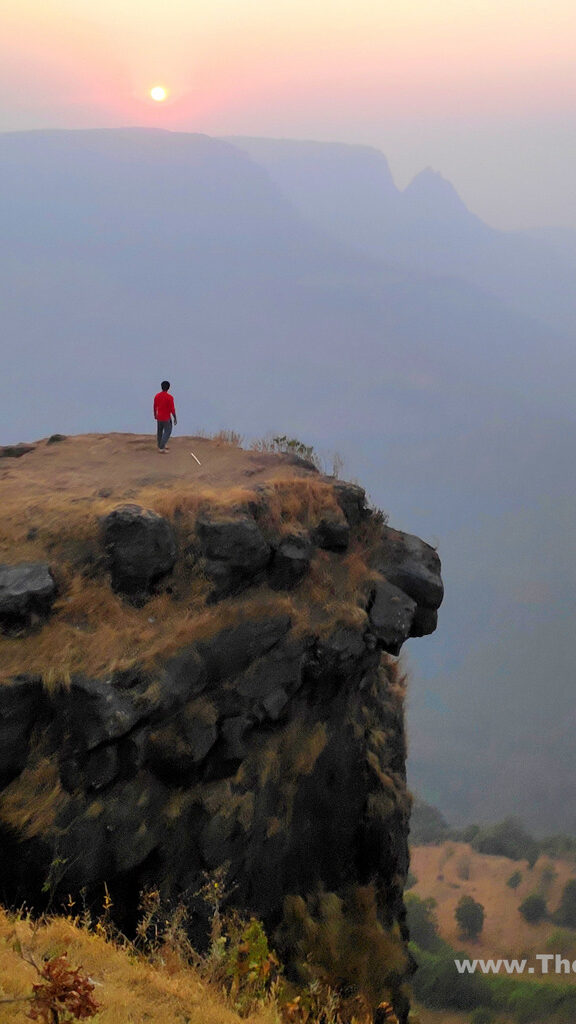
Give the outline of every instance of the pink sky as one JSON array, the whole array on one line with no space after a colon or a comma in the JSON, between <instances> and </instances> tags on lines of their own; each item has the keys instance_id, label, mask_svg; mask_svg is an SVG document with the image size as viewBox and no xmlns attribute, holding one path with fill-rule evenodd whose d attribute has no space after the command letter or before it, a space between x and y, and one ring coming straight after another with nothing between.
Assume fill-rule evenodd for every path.
<instances>
[{"instance_id":1,"label":"pink sky","mask_svg":"<svg viewBox=\"0 0 576 1024\"><path fill-rule=\"evenodd\" d=\"M431 165L453 181L470 207L496 225L519 226L549 222L576 226L576 204L572 197L576 165L576 8L571 0L344 0L78 0L1 0L0 69L0 131L43 127L111 127L129 124L154 124L186 131L326 139L373 144L385 152L400 187L424 166ZM161 106L149 99L149 88L159 82L170 90L170 100Z\"/></svg>"}]
</instances>

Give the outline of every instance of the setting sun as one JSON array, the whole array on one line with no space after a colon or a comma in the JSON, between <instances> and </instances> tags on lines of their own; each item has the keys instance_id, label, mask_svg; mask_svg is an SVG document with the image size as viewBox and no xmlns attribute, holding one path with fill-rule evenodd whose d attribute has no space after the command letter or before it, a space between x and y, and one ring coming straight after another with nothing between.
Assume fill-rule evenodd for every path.
<instances>
[{"instance_id":1,"label":"setting sun","mask_svg":"<svg viewBox=\"0 0 576 1024\"><path fill-rule=\"evenodd\" d=\"M168 95L167 91L164 87L160 86L154 86L150 91L150 95L153 100L157 102L161 102L165 101Z\"/></svg>"}]
</instances>

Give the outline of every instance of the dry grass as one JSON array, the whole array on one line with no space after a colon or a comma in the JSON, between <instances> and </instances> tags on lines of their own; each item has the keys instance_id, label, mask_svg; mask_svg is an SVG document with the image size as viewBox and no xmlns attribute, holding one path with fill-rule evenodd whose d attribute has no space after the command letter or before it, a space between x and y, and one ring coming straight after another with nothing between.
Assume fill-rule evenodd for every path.
<instances>
[{"instance_id":1,"label":"dry grass","mask_svg":"<svg viewBox=\"0 0 576 1024\"><path fill-rule=\"evenodd\" d=\"M295 525L306 528L315 527L323 516L342 519L342 512L335 498L332 485L321 478L291 478L285 479L278 479L266 485L264 496L266 510L262 523L279 532L286 532Z\"/></svg>"},{"instance_id":2,"label":"dry grass","mask_svg":"<svg viewBox=\"0 0 576 1024\"><path fill-rule=\"evenodd\" d=\"M312 560L309 573L291 596L294 609L294 627L297 632L314 633L322 637L329 635L337 625L341 625L363 630L368 622L365 608L367 595L376 574L368 566L368 551L359 543L353 542L347 554L343 555L321 550L316 551Z\"/></svg>"},{"instance_id":3,"label":"dry grass","mask_svg":"<svg viewBox=\"0 0 576 1024\"><path fill-rule=\"evenodd\" d=\"M18 465L3 471L12 482L3 499L0 562L37 561L50 563L60 592L50 622L37 631L22 636L0 635L0 682L22 672L41 675L47 687L67 686L75 672L101 676L139 664L150 669L181 647L247 619L289 613L295 633L330 632L338 622L362 629L366 618L362 607L371 578L366 544L355 543L345 555L316 551L309 576L288 596L283 597L263 585L209 607L205 604L211 585L195 562L196 522L200 515L224 516L259 508L258 522L270 541L290 531L313 530L322 517L343 518L330 482L286 464L272 455L256 455L236 447L241 439L227 431L214 440L176 438L171 455L189 462L152 461L150 439L131 435L88 435L49 446L44 442ZM112 592L100 538L100 520L123 501L133 501L168 518L175 528L180 555L165 589L139 610ZM191 442L212 467L197 478L169 475L174 467L189 466ZM248 473L258 479L258 487L245 485L240 478Z\"/></svg>"},{"instance_id":4,"label":"dry grass","mask_svg":"<svg viewBox=\"0 0 576 1024\"><path fill-rule=\"evenodd\" d=\"M94 676L102 676L138 665L146 669L158 668L161 661L197 640L207 638L247 620L294 613L293 605L288 597L269 591L238 597L206 608L204 595L209 587L204 581L191 601L188 595L177 600L165 593L152 598L143 609L134 608L116 595L104 583L76 580L71 594L67 597L48 627L24 638L4 636L0 637L0 680L7 680L22 672L40 675L48 689L68 685L72 675L81 671Z\"/></svg>"},{"instance_id":5,"label":"dry grass","mask_svg":"<svg viewBox=\"0 0 576 1024\"><path fill-rule=\"evenodd\" d=\"M29 763L21 774L3 790L0 796L0 819L21 837L31 838L40 835L45 835L53 825L58 814L69 801L69 797L62 788L56 763L48 758L41 758L37 760L32 757Z\"/></svg>"},{"instance_id":6,"label":"dry grass","mask_svg":"<svg viewBox=\"0 0 576 1024\"><path fill-rule=\"evenodd\" d=\"M96 676L127 669L137 664L152 669L165 658L197 640L212 636L245 620L289 614L295 634L319 633L326 636L338 623L362 629L367 620L362 606L372 574L365 561L365 555L357 545L345 557L317 550L309 575L298 588L289 595L278 593L263 585L208 607L205 601L212 585L201 574L190 571L182 560L170 578L171 594L164 592L152 597L143 608L136 608L112 591L107 577L87 579L69 563L60 563L58 572L61 594L48 625L36 632L23 636L0 635L0 680L7 680L22 671L40 675L48 688L68 685L72 676L80 671ZM167 496L167 501L175 501L177 496Z\"/></svg>"},{"instance_id":7,"label":"dry grass","mask_svg":"<svg viewBox=\"0 0 576 1024\"><path fill-rule=\"evenodd\" d=\"M226 1006L215 988L201 981L195 970L182 964L177 957L166 956L164 966L155 966L116 947L100 936L80 928L66 918L54 918L38 926L24 920L15 920L0 910L0 1024L23 1024L27 1019L27 1002L2 1004L1 999L18 999L30 995L32 984L38 981L34 968L23 960L14 945L20 943L23 951L40 964L44 956L52 957L67 952L69 961L74 966L81 965L96 986L94 995L102 1007L97 1019L100 1024L219 1024L239 1024L240 1018ZM273 1010L266 1008L244 1020L246 1024L276 1024Z\"/></svg>"},{"instance_id":8,"label":"dry grass","mask_svg":"<svg viewBox=\"0 0 576 1024\"><path fill-rule=\"evenodd\" d=\"M227 444L236 447L242 447L244 439L243 435L239 434L237 431L229 429L223 429L211 436L213 441L222 444Z\"/></svg>"}]
</instances>

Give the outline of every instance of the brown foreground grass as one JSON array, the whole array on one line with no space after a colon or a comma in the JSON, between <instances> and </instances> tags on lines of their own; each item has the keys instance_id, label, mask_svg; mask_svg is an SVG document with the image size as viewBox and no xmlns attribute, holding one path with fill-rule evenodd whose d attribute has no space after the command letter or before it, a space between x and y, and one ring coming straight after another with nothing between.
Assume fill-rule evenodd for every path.
<instances>
[{"instance_id":1,"label":"brown foreground grass","mask_svg":"<svg viewBox=\"0 0 576 1024\"><path fill-rule=\"evenodd\" d=\"M26 920L17 920L0 910L0 1024L23 1024L27 1020L28 1002L3 1002L24 999L31 994L33 984L38 982L37 971L23 958L22 953L40 965L43 960L66 953L72 966L80 965L95 985L94 997L102 1006L96 1019L101 1024L225 1024L239 1024L240 1018L226 1006L221 995L214 987L202 981L194 969L184 965L174 956L157 966L137 957L107 941L102 937L77 926L66 918L56 917L37 926ZM264 1007L261 1011L244 1019L245 1024L275 1024L276 1018L271 1007Z\"/></svg>"}]
</instances>

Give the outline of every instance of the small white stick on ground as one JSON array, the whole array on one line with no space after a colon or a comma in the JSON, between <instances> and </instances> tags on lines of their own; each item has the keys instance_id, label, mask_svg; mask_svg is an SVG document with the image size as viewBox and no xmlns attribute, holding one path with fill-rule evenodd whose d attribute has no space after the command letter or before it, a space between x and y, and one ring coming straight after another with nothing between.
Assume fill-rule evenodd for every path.
<instances>
[{"instance_id":1,"label":"small white stick on ground","mask_svg":"<svg viewBox=\"0 0 576 1024\"><path fill-rule=\"evenodd\" d=\"M190 453L194 458L198 464L198 465L202 465L200 461L194 453L195 452L190 452Z\"/></svg>"}]
</instances>

